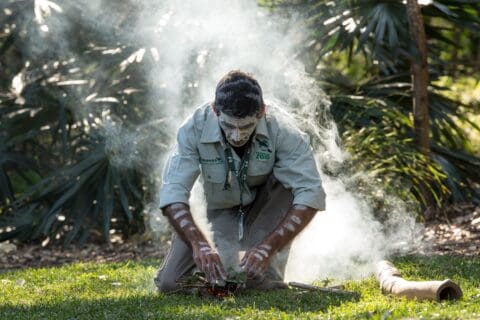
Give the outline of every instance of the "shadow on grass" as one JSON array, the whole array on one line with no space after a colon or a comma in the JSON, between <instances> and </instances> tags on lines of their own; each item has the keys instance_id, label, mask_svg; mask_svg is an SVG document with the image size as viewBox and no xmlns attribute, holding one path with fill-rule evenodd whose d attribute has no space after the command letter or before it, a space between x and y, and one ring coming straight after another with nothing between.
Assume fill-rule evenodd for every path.
<instances>
[{"instance_id":1,"label":"shadow on grass","mask_svg":"<svg viewBox=\"0 0 480 320\"><path fill-rule=\"evenodd\" d=\"M53 303L49 302L30 306L0 306L0 319L150 319L161 319L168 318L183 319L200 318L213 319L250 314L254 315L258 313L274 314L285 313L293 315L306 312L324 312L330 307L336 307L346 302L359 300L350 296L342 295L334 295L317 292L299 291L292 289L285 289L273 291L254 291L246 292L236 297L222 300L211 298L204 298L179 294L165 295L155 293L122 298L103 298L92 300L65 300Z\"/></svg>"}]
</instances>

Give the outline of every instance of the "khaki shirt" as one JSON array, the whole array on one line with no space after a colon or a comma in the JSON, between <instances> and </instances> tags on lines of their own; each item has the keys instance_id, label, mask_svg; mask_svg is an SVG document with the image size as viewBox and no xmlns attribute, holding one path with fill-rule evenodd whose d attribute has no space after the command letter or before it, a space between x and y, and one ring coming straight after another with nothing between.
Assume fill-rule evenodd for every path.
<instances>
[{"instance_id":1,"label":"khaki shirt","mask_svg":"<svg viewBox=\"0 0 480 320\"><path fill-rule=\"evenodd\" d=\"M225 153L226 144L222 134L217 118L209 104L197 108L194 112L183 124L178 131L176 144L165 165L160 193L160 208L173 203L180 202L188 204L191 189L200 172L207 203L207 209L223 209L230 208L240 205L240 188L237 178L231 173L230 188L225 188L225 182L228 177ZM263 184L271 174L288 189L292 191L294 197L293 204L305 205L320 210L325 210L325 195L314 158L308 135L302 132L282 115L280 110L269 106L266 115L259 120L250 145L251 151L246 181L248 188L242 192L242 205L248 205L255 199L257 188ZM241 160L232 148L235 168L239 168Z\"/></svg>"}]
</instances>

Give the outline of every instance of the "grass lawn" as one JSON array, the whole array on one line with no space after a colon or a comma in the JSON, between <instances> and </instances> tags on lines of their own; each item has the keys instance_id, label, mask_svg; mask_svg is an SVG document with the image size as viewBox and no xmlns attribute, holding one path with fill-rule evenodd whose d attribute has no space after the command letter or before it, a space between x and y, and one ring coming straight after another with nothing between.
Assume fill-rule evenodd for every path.
<instances>
[{"instance_id":1,"label":"grass lawn","mask_svg":"<svg viewBox=\"0 0 480 320\"><path fill-rule=\"evenodd\" d=\"M378 284L373 277L360 281L351 281L346 283L346 290L358 291L362 297L356 300L351 298L315 292L305 292L297 290L280 290L272 292L253 291L225 300L204 299L195 296L173 295L167 296L156 293L152 281L159 261L132 262L96 264L90 263L79 263L56 268L28 269L0 274L0 319L171 319L321 319L326 318L395 319L399 318L480 319L480 258L465 258L442 256L435 257L408 257L398 258L393 261L405 278L419 280L440 280L450 278L460 284L464 293L464 298L456 302L420 302L382 295Z\"/></svg>"}]
</instances>

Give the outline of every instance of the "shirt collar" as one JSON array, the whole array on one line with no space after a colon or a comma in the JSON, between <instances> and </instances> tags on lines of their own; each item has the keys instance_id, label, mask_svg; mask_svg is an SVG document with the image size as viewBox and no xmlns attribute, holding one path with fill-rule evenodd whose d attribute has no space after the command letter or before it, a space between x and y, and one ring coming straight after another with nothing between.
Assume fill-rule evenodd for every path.
<instances>
[{"instance_id":1,"label":"shirt collar","mask_svg":"<svg viewBox=\"0 0 480 320\"><path fill-rule=\"evenodd\" d=\"M222 142L223 138L220 129L217 116L214 113L211 107L209 105L207 113L207 117L200 140L201 143L207 143Z\"/></svg>"},{"instance_id":2,"label":"shirt collar","mask_svg":"<svg viewBox=\"0 0 480 320\"><path fill-rule=\"evenodd\" d=\"M267 127L266 116L265 114L259 121L256 128L255 135L261 135L268 139L269 139L268 131Z\"/></svg>"}]
</instances>

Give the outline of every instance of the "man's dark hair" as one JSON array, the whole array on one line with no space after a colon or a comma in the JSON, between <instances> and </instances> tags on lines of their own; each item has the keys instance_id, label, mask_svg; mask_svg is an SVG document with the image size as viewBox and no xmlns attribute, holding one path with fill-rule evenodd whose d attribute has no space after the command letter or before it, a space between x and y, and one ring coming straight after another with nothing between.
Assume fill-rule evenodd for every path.
<instances>
[{"instance_id":1,"label":"man's dark hair","mask_svg":"<svg viewBox=\"0 0 480 320\"><path fill-rule=\"evenodd\" d=\"M262 90L256 79L251 74L236 70L232 70L222 77L222 78L217 85L215 93L215 108L220 111L230 116L242 118L247 116L251 116L256 114L262 110L264 103L262 94Z\"/></svg>"}]
</instances>

